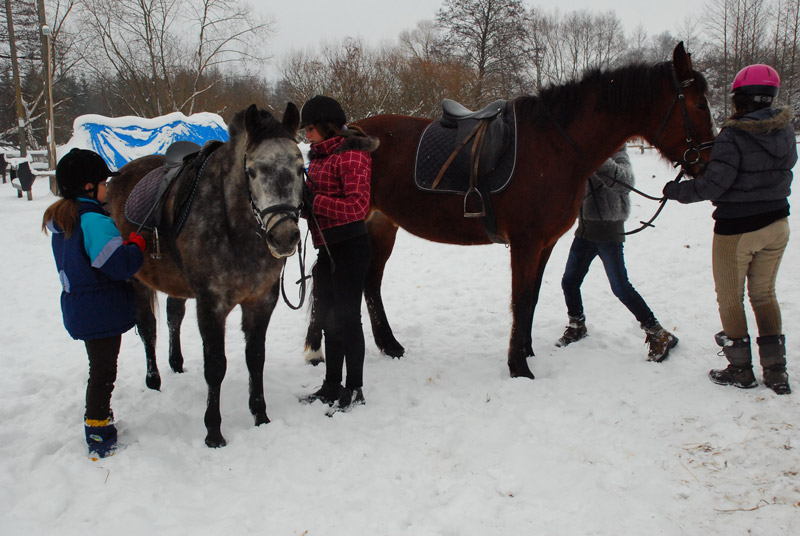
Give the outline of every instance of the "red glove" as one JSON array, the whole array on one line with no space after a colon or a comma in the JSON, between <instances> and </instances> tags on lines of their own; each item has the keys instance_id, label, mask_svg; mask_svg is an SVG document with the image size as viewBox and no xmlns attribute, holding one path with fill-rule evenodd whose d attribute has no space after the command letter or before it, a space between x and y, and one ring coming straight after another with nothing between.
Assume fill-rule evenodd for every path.
<instances>
[{"instance_id":1,"label":"red glove","mask_svg":"<svg viewBox=\"0 0 800 536\"><path fill-rule=\"evenodd\" d=\"M126 245L129 244L133 244L137 245L142 252L144 252L146 248L146 243L144 237L140 234L136 232L131 232L127 241L122 243Z\"/></svg>"}]
</instances>

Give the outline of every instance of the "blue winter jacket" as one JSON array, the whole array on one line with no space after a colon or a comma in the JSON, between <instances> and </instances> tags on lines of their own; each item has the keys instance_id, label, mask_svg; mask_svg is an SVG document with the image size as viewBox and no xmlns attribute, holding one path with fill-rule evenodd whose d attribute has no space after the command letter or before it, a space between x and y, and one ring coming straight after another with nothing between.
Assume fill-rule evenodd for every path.
<instances>
[{"instance_id":1,"label":"blue winter jacket","mask_svg":"<svg viewBox=\"0 0 800 536\"><path fill-rule=\"evenodd\" d=\"M143 264L143 254L135 244L123 244L123 240L113 221L96 201L78 197L80 222L69 238L65 238L63 231L52 222L48 222L48 228L52 233L52 247L62 286L61 302L63 321L68 332L74 339L87 340L103 338L121 334L135 326L136 312L133 285L129 280Z\"/></svg>"}]
</instances>

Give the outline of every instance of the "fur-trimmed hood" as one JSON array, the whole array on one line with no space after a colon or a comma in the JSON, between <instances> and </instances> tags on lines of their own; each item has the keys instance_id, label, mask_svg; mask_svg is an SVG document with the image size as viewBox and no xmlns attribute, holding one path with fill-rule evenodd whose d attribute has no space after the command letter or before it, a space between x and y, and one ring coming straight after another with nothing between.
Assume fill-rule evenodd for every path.
<instances>
[{"instance_id":1,"label":"fur-trimmed hood","mask_svg":"<svg viewBox=\"0 0 800 536\"><path fill-rule=\"evenodd\" d=\"M348 151L355 151L374 152L379 146L379 139L373 136L365 135L354 129L348 129L343 131L341 136L337 136L323 141L317 144L312 145L309 154L309 159L322 158L331 154L339 154Z\"/></svg>"},{"instance_id":2,"label":"fur-trimmed hood","mask_svg":"<svg viewBox=\"0 0 800 536\"><path fill-rule=\"evenodd\" d=\"M785 108L765 108L749 114L739 119L728 119L722 126L722 128L730 128L752 133L765 133L782 129L790 125L794 115L790 107Z\"/></svg>"}]
</instances>

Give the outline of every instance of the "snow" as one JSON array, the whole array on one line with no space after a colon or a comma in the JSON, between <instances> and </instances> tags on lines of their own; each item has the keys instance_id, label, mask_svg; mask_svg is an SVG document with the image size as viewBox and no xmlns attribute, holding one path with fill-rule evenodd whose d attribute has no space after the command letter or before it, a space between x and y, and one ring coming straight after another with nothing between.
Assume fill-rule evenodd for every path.
<instances>
[{"instance_id":1,"label":"snow","mask_svg":"<svg viewBox=\"0 0 800 536\"><path fill-rule=\"evenodd\" d=\"M664 325L681 339L665 363L647 363L643 334L633 317L611 293L601 266L596 262L583 286L590 337L564 349L553 346L565 327L566 312L559 284L572 232L560 239L548 265L534 324L534 381L509 378L506 360L510 322L509 252L502 246L457 247L426 242L401 232L384 280L384 299L396 336L406 347L406 356L396 361L380 354L372 342L366 314L365 406L327 418L324 404L300 405L296 397L320 386L324 370L303 363L306 312L278 305L268 331L265 387L270 424L255 428L247 407L248 380L238 310L230 315L227 336L228 368L222 391L224 449L208 449L204 443L205 381L193 302L189 302L183 333L186 374L169 372L164 297L160 296L159 347L163 391L146 390L144 350L134 330L124 335L113 405L124 450L96 463L87 458L82 423L87 364L83 345L67 336L60 318L58 282L48 238L40 230L42 211L54 201L44 179L35 182L33 201L19 200L14 189L0 186L2 272L0 384L0 534L150 534L387 535L620 535L800 535L800 395L777 396L762 385L752 391L712 385L706 375L709 368L725 365L712 336L720 329L710 267L711 205L668 205L651 229L630 237L625 246L630 278ZM788 344L789 371L796 391L800 390L796 320L800 314L800 290L795 279L800 251L791 240L777 281ZM675 171L653 153L630 152L640 188L655 195ZM652 216L657 204L634 196L631 226ZM755 321L748 309L753 337Z\"/></svg>"}]
</instances>

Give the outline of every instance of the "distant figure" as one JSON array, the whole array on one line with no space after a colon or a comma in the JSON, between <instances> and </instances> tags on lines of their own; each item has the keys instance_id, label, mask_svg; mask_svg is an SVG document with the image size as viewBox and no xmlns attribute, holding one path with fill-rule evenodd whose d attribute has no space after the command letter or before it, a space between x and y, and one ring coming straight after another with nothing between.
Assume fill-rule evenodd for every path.
<instances>
[{"instance_id":1,"label":"distant figure","mask_svg":"<svg viewBox=\"0 0 800 536\"><path fill-rule=\"evenodd\" d=\"M587 336L587 330L580 288L594 258L600 256L613 293L630 311L639 322L646 335L644 340L648 346L648 361L661 362L667 358L670 350L677 345L678 339L662 327L644 300L628 280L623 254L624 224L630 213L629 193L635 181L629 156L624 145L589 178L579 216L579 223L570 249L562 283L569 319L569 323L563 335L555 345L561 347L566 346Z\"/></svg>"},{"instance_id":2,"label":"distant figure","mask_svg":"<svg viewBox=\"0 0 800 536\"><path fill-rule=\"evenodd\" d=\"M345 127L346 115L338 102L330 97L317 95L305 103L301 110L301 127L310 143L306 203L309 208L303 213L309 220L313 244L318 250L318 258L313 270L314 285L323 329L326 360L325 381L317 391L300 400L304 402L322 401L337 408L333 410L346 410L365 402L362 389L365 344L361 320L361 305L364 280L371 256L371 246L365 220L370 203L371 152L378 148L378 140L353 127ZM345 386L341 385L345 363L347 371Z\"/></svg>"},{"instance_id":3,"label":"distant figure","mask_svg":"<svg viewBox=\"0 0 800 536\"><path fill-rule=\"evenodd\" d=\"M123 240L113 221L102 208L107 192L106 179L113 175L100 155L90 150L73 149L59 161L56 167L56 181L61 198L45 210L41 229L52 232L52 247L62 287L61 304L64 326L74 339L84 341L89 361L89 376L86 391L84 429L90 457L94 460L112 455L118 442L110 402L117 373L117 362L122 334L132 328L136 321L133 285L129 280L143 265L144 237L132 232L127 242Z\"/></svg>"},{"instance_id":4,"label":"distant figure","mask_svg":"<svg viewBox=\"0 0 800 536\"><path fill-rule=\"evenodd\" d=\"M734 112L715 140L708 167L702 177L681 183L671 182L664 186L664 197L686 203L710 199L716 208L712 215L715 221L712 255L712 265L722 330L714 336L729 364L725 369L711 370L708 375L713 383L744 388L756 387L757 383L752 366L751 347L744 307L745 281L759 332L757 340L765 385L778 394L791 393L786 367L785 346L780 307L775 290L778 269L789 238L789 194L793 177L792 168L798 160L791 108L779 109L771 107L781 85L778 73L769 65L755 64L744 68L735 77L731 91Z\"/></svg>"}]
</instances>

